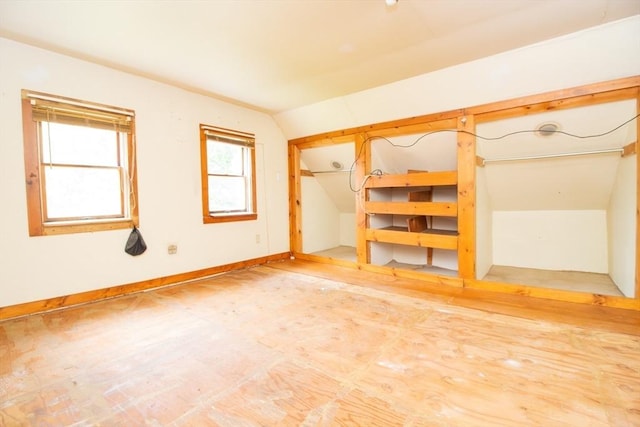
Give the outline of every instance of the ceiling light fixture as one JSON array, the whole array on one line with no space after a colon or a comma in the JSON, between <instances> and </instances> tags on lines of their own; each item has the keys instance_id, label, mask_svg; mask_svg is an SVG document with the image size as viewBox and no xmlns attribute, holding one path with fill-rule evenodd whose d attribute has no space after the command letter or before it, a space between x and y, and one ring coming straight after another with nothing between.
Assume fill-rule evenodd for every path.
<instances>
[{"instance_id":1,"label":"ceiling light fixture","mask_svg":"<svg viewBox=\"0 0 640 427\"><path fill-rule=\"evenodd\" d=\"M336 170L342 170L344 166L341 162L334 160L333 159L330 163L331 167Z\"/></svg>"},{"instance_id":2,"label":"ceiling light fixture","mask_svg":"<svg viewBox=\"0 0 640 427\"><path fill-rule=\"evenodd\" d=\"M536 135L543 137L548 137L553 135L559 131L560 127L558 123L552 122L546 122L537 126L535 131Z\"/></svg>"},{"instance_id":3,"label":"ceiling light fixture","mask_svg":"<svg viewBox=\"0 0 640 427\"><path fill-rule=\"evenodd\" d=\"M388 6L393 6L397 4L398 0L385 0L385 4Z\"/></svg>"}]
</instances>

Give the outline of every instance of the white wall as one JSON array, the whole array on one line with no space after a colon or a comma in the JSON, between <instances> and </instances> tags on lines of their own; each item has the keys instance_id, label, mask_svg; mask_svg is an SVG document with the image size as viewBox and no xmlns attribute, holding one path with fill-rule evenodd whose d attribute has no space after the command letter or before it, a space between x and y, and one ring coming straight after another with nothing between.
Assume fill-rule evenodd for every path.
<instances>
[{"instance_id":1,"label":"white wall","mask_svg":"<svg viewBox=\"0 0 640 427\"><path fill-rule=\"evenodd\" d=\"M340 244L340 212L329 195L320 184L317 179L313 177L304 176L301 178L302 244L304 253L311 253L336 247Z\"/></svg>"},{"instance_id":2,"label":"white wall","mask_svg":"<svg viewBox=\"0 0 640 427\"><path fill-rule=\"evenodd\" d=\"M171 275L288 251L287 146L283 134L270 116L143 78L0 38L0 197L3 206L0 227L0 307ZM27 226L20 92L22 88L132 109L136 111L136 124L140 229L149 247L146 253L138 257L128 256L123 250L129 231L121 230L54 236L29 237ZM204 225L202 222L198 123L204 123L256 133L258 216L256 221ZM178 254L169 256L166 252L168 243L178 244ZM256 243L256 235L260 235L260 243Z\"/></svg>"},{"instance_id":3,"label":"white wall","mask_svg":"<svg viewBox=\"0 0 640 427\"><path fill-rule=\"evenodd\" d=\"M349 246L356 247L356 217L355 213L341 213L339 218L340 224L340 229L339 244L345 246Z\"/></svg>"},{"instance_id":4,"label":"white wall","mask_svg":"<svg viewBox=\"0 0 640 427\"><path fill-rule=\"evenodd\" d=\"M636 184L637 180L636 161L636 156L629 156L621 159L613 191L611 197L608 211L609 253L609 274L618 287L625 296L631 297L635 296L635 263L637 246L636 245Z\"/></svg>"},{"instance_id":5,"label":"white wall","mask_svg":"<svg viewBox=\"0 0 640 427\"><path fill-rule=\"evenodd\" d=\"M608 273L607 233L606 210L555 211L493 211L493 264L499 265L554 270L563 270L602 273Z\"/></svg>"},{"instance_id":6,"label":"white wall","mask_svg":"<svg viewBox=\"0 0 640 427\"><path fill-rule=\"evenodd\" d=\"M481 279L487 274L493 263L493 238L492 209L490 196L488 190L485 168L477 167L476 170L476 278Z\"/></svg>"}]
</instances>

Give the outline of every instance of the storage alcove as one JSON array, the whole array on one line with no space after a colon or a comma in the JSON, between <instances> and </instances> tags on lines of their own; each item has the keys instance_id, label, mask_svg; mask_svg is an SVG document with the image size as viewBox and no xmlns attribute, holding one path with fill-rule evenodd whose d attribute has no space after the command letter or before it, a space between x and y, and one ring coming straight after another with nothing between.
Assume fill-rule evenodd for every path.
<instances>
[{"instance_id":1,"label":"storage alcove","mask_svg":"<svg viewBox=\"0 0 640 427\"><path fill-rule=\"evenodd\" d=\"M477 125L477 154L481 158L476 169L476 217L477 225L476 278L496 282L512 283L605 295L635 297L637 161L635 151L629 149L637 140L635 120L617 129L620 125L636 116L636 99L631 99L493 121ZM512 134L502 139L483 140L507 134ZM542 132L535 130L545 125Z\"/></svg>"},{"instance_id":2,"label":"storage alcove","mask_svg":"<svg viewBox=\"0 0 640 427\"><path fill-rule=\"evenodd\" d=\"M322 146L301 150L300 158L301 182L301 196L302 248L305 253L330 258L356 262L355 223L355 194L349 185L350 172L355 156L355 150L353 142Z\"/></svg>"},{"instance_id":3,"label":"storage alcove","mask_svg":"<svg viewBox=\"0 0 640 427\"><path fill-rule=\"evenodd\" d=\"M458 260L457 251L457 180L456 131L447 130L373 139L371 143L371 173L361 185L368 193L364 208L369 220L369 225L364 234L370 247L370 264L418 272L457 277Z\"/></svg>"},{"instance_id":4,"label":"storage alcove","mask_svg":"<svg viewBox=\"0 0 640 427\"><path fill-rule=\"evenodd\" d=\"M297 258L340 265L423 282L428 286L452 286L581 303L640 309L639 260L637 145L640 76L636 76L469 107L303 137L289 141L291 252ZM336 171L334 159L343 166Z\"/></svg>"}]
</instances>

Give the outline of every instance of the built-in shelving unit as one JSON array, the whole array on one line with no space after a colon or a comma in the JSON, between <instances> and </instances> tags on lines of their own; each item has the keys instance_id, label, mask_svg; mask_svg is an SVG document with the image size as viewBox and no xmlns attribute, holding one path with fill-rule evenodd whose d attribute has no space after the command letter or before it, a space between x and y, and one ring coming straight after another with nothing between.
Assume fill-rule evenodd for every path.
<instances>
[{"instance_id":1,"label":"built-in shelving unit","mask_svg":"<svg viewBox=\"0 0 640 427\"><path fill-rule=\"evenodd\" d=\"M431 249L428 253L427 263L431 264L432 249L458 250L458 234L457 230L435 228L433 218L438 217L457 218L457 202L443 201L433 201L433 193L437 191L437 187L455 187L457 183L457 171L447 171L445 172L417 172L394 175L373 175L366 181L364 188L368 190L368 198L373 200L366 200L364 206L365 213L370 216L375 216L376 220L371 220L365 232L365 236L367 241L416 246ZM405 201L394 201L393 192L397 194L399 190L405 194ZM396 225L398 219L407 225ZM377 218L382 215L382 219Z\"/></svg>"},{"instance_id":2,"label":"built-in shelving unit","mask_svg":"<svg viewBox=\"0 0 640 427\"><path fill-rule=\"evenodd\" d=\"M492 243L496 231L493 225L495 213L485 207L491 202L487 188L498 183L513 187L521 199L531 186L526 182L490 179L482 168L493 159L478 143L478 139L490 141L495 150L506 143L497 137L504 134L499 130L488 132L488 127L501 121L634 99L639 107L640 76L625 78L464 108L302 137L289 141L290 227L291 253L295 257L346 266L396 277L422 280L431 284L481 289L510 294L640 310L640 226L637 200L630 216L624 211L629 224L635 229L627 247L636 246L619 255L627 263L635 264L628 298L583 290L577 291L539 287L523 279L505 281L501 278L483 279L494 255ZM316 256L303 251L302 209L300 151L353 141L354 159L348 172L349 188L354 194L353 232L348 236L355 252L355 261ZM621 157L632 157L624 163L626 168L640 170L637 135L619 149ZM640 173L627 180L630 193L640 200ZM429 269L412 269L414 259ZM573 201L569 192L555 192L559 196ZM411 148L419 149L423 157L412 157ZM633 134L640 135L640 121L636 120L634 129ZM534 205L526 210L545 210L544 206ZM520 139L511 145L513 150L521 148ZM629 120L626 113L620 120ZM345 220L340 226L350 226ZM604 178L613 180L611 173Z\"/></svg>"}]
</instances>

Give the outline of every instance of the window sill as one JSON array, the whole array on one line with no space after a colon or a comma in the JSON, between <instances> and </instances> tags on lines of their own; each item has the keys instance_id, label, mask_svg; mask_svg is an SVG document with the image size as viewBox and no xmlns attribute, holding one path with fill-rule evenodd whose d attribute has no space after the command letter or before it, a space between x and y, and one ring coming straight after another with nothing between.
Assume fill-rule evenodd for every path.
<instances>
[{"instance_id":1,"label":"window sill","mask_svg":"<svg viewBox=\"0 0 640 427\"><path fill-rule=\"evenodd\" d=\"M52 235L69 234L112 230L132 228L134 224L137 225L138 221L133 219L123 219L121 220L102 220L75 222L59 222L42 224L41 230L31 230L30 236L41 236Z\"/></svg>"},{"instance_id":2,"label":"window sill","mask_svg":"<svg viewBox=\"0 0 640 427\"><path fill-rule=\"evenodd\" d=\"M233 222L238 221L257 220L257 213L242 213L240 214L219 214L208 216L203 217L203 223L207 224L210 223Z\"/></svg>"}]
</instances>

